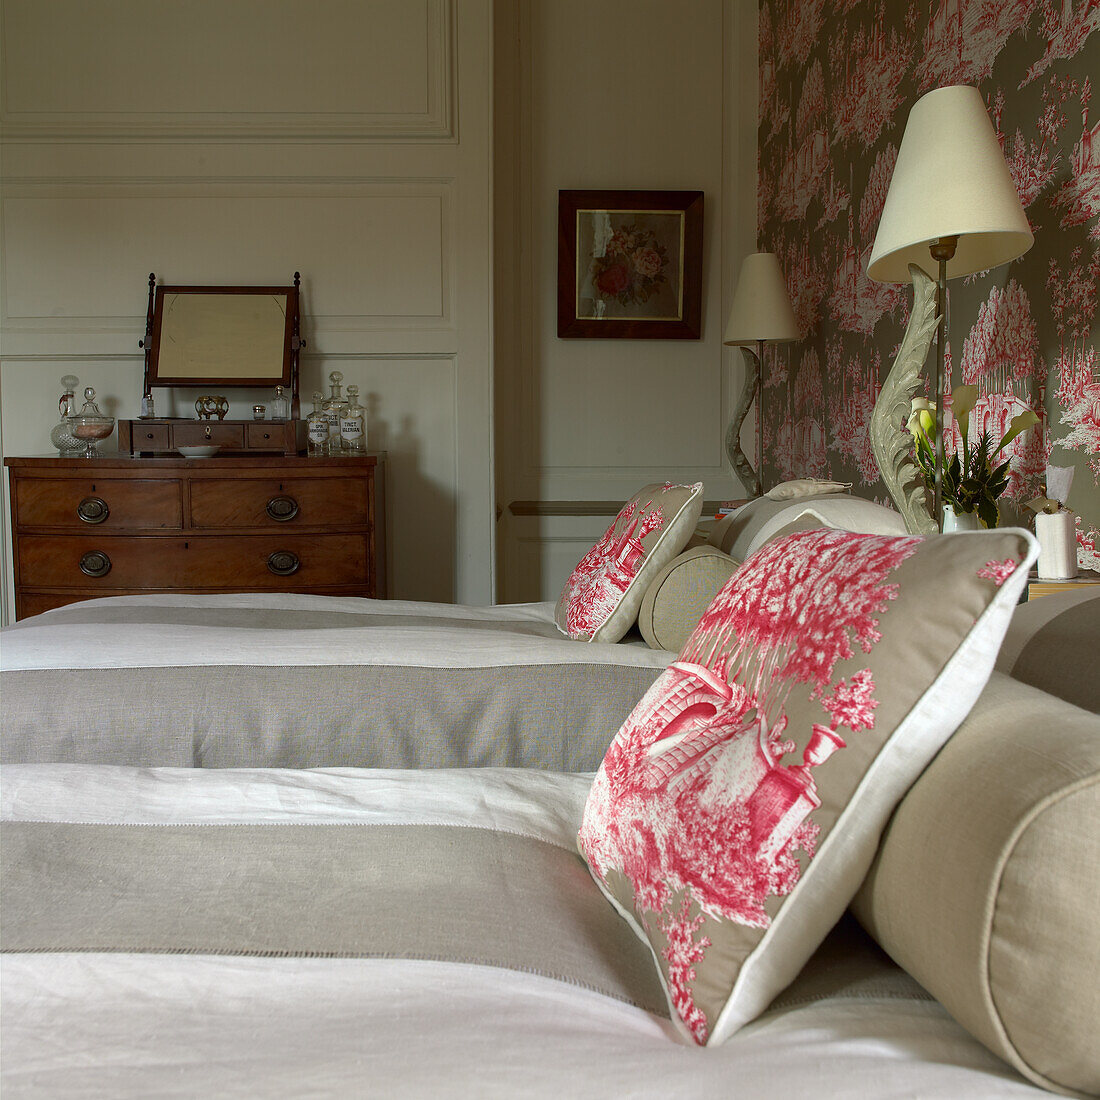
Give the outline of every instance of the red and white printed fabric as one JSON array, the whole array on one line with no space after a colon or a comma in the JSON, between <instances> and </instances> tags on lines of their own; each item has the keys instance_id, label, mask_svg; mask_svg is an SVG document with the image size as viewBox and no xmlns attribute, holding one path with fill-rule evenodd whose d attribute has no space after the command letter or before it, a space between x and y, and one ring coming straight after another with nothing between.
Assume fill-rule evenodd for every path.
<instances>
[{"instance_id":1,"label":"red and white printed fabric","mask_svg":"<svg viewBox=\"0 0 1100 1100\"><path fill-rule=\"evenodd\" d=\"M647 587L659 571L685 547L697 525L702 507L702 483L686 486L666 483L648 485L626 503L598 542L585 554L566 582L556 607L555 620L560 630L572 639L599 642L618 642L634 624Z\"/></svg>"},{"instance_id":2,"label":"red and white printed fabric","mask_svg":"<svg viewBox=\"0 0 1100 1100\"><path fill-rule=\"evenodd\" d=\"M678 657L632 712L605 756L586 805L579 844L597 882L653 953L675 1019L684 1034L698 1044L719 1043L761 1012L797 974L852 898L872 860L882 829L897 802L969 711L985 683L1037 549L1029 533L1015 529L927 538L873 536L820 528L780 537L749 558L719 593Z\"/></svg>"}]
</instances>

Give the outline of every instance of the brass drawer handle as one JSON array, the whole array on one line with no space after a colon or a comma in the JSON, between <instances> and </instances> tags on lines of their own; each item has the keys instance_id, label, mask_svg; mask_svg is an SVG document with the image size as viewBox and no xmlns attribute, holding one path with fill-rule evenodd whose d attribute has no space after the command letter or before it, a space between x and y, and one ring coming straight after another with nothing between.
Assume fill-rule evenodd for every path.
<instances>
[{"instance_id":1,"label":"brass drawer handle","mask_svg":"<svg viewBox=\"0 0 1100 1100\"><path fill-rule=\"evenodd\" d=\"M79 519L88 524L98 524L104 522L109 517L109 507L106 501L98 497L93 496L84 499L79 503L76 510Z\"/></svg>"},{"instance_id":2,"label":"brass drawer handle","mask_svg":"<svg viewBox=\"0 0 1100 1100\"><path fill-rule=\"evenodd\" d=\"M90 551L82 556L79 563L80 570L85 574L91 577L103 577L111 570L111 562L109 556L103 551Z\"/></svg>"},{"instance_id":3,"label":"brass drawer handle","mask_svg":"<svg viewBox=\"0 0 1100 1100\"><path fill-rule=\"evenodd\" d=\"M266 506L266 512L271 519L278 522L284 522L292 520L298 514L299 508L297 501L291 497L283 496L276 496L269 500Z\"/></svg>"},{"instance_id":4,"label":"brass drawer handle","mask_svg":"<svg viewBox=\"0 0 1100 1100\"><path fill-rule=\"evenodd\" d=\"M269 556L267 563L268 570L278 576L288 576L293 574L299 569L300 561L296 554L290 551L276 551Z\"/></svg>"}]
</instances>

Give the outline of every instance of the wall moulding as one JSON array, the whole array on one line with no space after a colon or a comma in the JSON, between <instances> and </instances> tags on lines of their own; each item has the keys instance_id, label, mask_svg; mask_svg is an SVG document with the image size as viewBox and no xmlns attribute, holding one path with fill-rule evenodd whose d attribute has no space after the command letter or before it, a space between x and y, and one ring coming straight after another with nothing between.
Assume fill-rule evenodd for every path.
<instances>
[{"instance_id":1,"label":"wall moulding","mask_svg":"<svg viewBox=\"0 0 1100 1100\"><path fill-rule=\"evenodd\" d=\"M110 6L68 3L62 18L54 6L34 0L6 0L0 12L0 64L7 74L0 91L0 130L8 140L89 141L413 141L455 141L454 0L376 0L371 12L376 32L348 43L340 33L343 6L332 0L312 0L308 20L272 18L262 24L249 17L264 6L204 0L172 5L123 0ZM186 41L190 69L159 69L149 41ZM150 107L156 103L173 103L172 111Z\"/></svg>"},{"instance_id":2,"label":"wall moulding","mask_svg":"<svg viewBox=\"0 0 1100 1100\"><path fill-rule=\"evenodd\" d=\"M282 183L261 187L240 183L165 185L120 180L82 185L22 182L6 187L0 207L0 228L4 241L0 319L7 337L97 335L144 330L145 287L150 269L166 282L201 285L277 283L299 269L303 274L303 311L313 332L395 334L397 351L417 350L418 333L431 332L430 352L454 348L456 253L453 180L392 180L382 182ZM244 226L251 244L247 252L226 256L224 242L239 240ZM85 227L76 249L66 225ZM344 339L333 350L349 350Z\"/></svg>"}]
</instances>

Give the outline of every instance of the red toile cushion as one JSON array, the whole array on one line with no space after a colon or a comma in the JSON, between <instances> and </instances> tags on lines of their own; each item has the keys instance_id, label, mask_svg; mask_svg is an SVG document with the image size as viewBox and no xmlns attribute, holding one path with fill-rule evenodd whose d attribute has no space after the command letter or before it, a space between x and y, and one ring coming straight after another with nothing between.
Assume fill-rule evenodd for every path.
<instances>
[{"instance_id":1,"label":"red toile cushion","mask_svg":"<svg viewBox=\"0 0 1100 1100\"><path fill-rule=\"evenodd\" d=\"M882 537L818 528L781 537L749 558L716 597L678 657L632 712L605 756L586 805L579 845L598 884L654 954L676 1023L697 1044L720 1042L764 1009L797 973L841 914L867 871L886 820L907 789L965 716L986 682L1037 546L1022 529L931 537Z\"/></svg>"}]
</instances>

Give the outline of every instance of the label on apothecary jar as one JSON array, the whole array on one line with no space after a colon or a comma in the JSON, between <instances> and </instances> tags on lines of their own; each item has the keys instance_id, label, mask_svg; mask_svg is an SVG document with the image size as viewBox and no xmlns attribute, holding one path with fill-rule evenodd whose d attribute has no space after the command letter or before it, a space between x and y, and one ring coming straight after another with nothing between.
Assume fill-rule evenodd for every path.
<instances>
[{"instance_id":1,"label":"label on apothecary jar","mask_svg":"<svg viewBox=\"0 0 1100 1100\"><path fill-rule=\"evenodd\" d=\"M329 432L328 421L323 417L308 420L308 437L310 441L318 444L322 444L326 442L329 436Z\"/></svg>"},{"instance_id":2,"label":"label on apothecary jar","mask_svg":"<svg viewBox=\"0 0 1100 1100\"><path fill-rule=\"evenodd\" d=\"M353 419L340 419L340 428L341 436L347 438L355 438L361 436L363 432L363 425L360 419L357 418Z\"/></svg>"}]
</instances>

